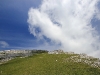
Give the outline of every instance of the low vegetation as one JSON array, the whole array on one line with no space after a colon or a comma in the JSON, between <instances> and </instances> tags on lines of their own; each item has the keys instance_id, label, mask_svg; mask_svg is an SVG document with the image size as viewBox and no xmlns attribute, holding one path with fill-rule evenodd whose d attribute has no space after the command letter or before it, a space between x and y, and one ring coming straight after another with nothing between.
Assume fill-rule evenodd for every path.
<instances>
[{"instance_id":1,"label":"low vegetation","mask_svg":"<svg viewBox=\"0 0 100 75\"><path fill-rule=\"evenodd\" d=\"M73 55L67 54L54 54L40 53L36 53L38 54L33 54L33 56L25 57L24 58L18 57L9 61L5 63L0 65L0 75L100 75L100 69L96 67L93 67L85 63L80 62L76 62L68 60L66 59L68 59L73 56L73 57L77 55L75 54L71 54Z\"/></svg>"}]
</instances>

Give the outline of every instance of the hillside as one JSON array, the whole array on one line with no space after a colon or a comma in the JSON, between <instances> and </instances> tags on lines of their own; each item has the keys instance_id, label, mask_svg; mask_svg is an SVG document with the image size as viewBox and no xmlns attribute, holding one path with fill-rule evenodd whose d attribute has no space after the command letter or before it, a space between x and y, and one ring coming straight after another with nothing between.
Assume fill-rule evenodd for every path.
<instances>
[{"instance_id":1,"label":"hillside","mask_svg":"<svg viewBox=\"0 0 100 75\"><path fill-rule=\"evenodd\" d=\"M0 65L0 75L100 75L100 71L99 66L97 67L92 66L89 64L85 64L87 63L82 62L83 60L87 60L89 59L82 58L84 59L80 59L82 60L78 62L72 60L75 59L77 59L75 58L79 59L78 54L51 54L43 53L39 53L37 54L33 54L33 56L25 57L26 58L22 57L18 57L9 61L5 63ZM91 59L88 61L92 61L92 63L91 63L92 65L93 61L95 61L98 59L94 59L92 60Z\"/></svg>"}]
</instances>

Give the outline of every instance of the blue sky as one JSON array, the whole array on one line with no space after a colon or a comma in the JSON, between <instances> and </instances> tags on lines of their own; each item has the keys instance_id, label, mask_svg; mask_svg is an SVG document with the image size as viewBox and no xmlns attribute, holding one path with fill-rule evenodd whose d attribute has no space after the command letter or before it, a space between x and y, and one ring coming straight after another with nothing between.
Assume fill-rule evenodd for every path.
<instances>
[{"instance_id":1,"label":"blue sky","mask_svg":"<svg viewBox=\"0 0 100 75\"><path fill-rule=\"evenodd\" d=\"M38 44L38 42L34 41L37 39L31 34L30 33L28 29L28 25L27 21L28 17L28 10L32 7L37 8L41 2L41 0L0 0L0 41L6 42L9 46L2 47L3 44L0 44L1 46L0 45L0 50L9 49L15 49L19 48L20 49L33 48L37 46Z\"/></svg>"},{"instance_id":2,"label":"blue sky","mask_svg":"<svg viewBox=\"0 0 100 75\"><path fill-rule=\"evenodd\" d=\"M51 22L52 24L61 25L59 24L62 22L58 22L58 20L55 20L54 16L53 18L49 17L50 18L44 19L47 17L42 13L43 11L46 15L50 16L51 15L44 11L47 11L57 16L58 18L59 19L63 17L58 17L61 13L62 15L60 15L66 17L66 15L70 17L70 16L68 15L72 15L74 14L68 14L64 15L65 14L64 12L72 13L70 12L73 11L69 9L76 9L70 5L67 7L70 7L65 9L69 10L69 12L65 10L65 12L63 6L59 7L61 2L59 1L57 2L53 2L53 0L48 0L42 3L44 4L42 4L44 7L46 2L50 3L48 5L47 3L47 8L40 6L42 1L43 0L0 0L0 50L11 49L37 49L35 48L42 49L60 49L58 48L66 49L70 49L68 50L78 49L75 47L74 49L74 42L75 44L77 37L76 39L72 39L70 37L74 35L76 35L78 37L80 35L81 36L80 32L79 34L78 36L76 30L79 30L74 28L72 23L70 21L70 19L66 18L63 19L68 19L67 21L69 21L70 23L66 23L65 21L61 21L66 24L66 29L64 29L63 28L64 25L62 25L61 24L62 28L58 29L58 31L56 32L55 31L51 29L50 32L48 31L46 33L46 29L48 30L49 24L49 23L45 23L48 24L48 26L47 27L44 23L44 27L42 24L43 23L39 21L39 19L43 20L45 22L49 22L49 20L53 19L54 21L55 22ZM89 17L89 19L90 21L91 19L91 26L95 28L95 32L96 30L98 32L98 36L100 36L100 19L98 19L94 16L91 16L94 18ZM87 30L83 30L84 34L85 34L83 39L83 36L82 39L84 40L88 40L90 39L86 38L85 37L86 36L90 35L87 32L87 34L85 33ZM62 38L63 37L57 36L62 34L60 34L59 33L60 30L63 35L61 35L65 37L64 40L61 40ZM52 12L53 7L59 11L61 12L59 13L57 13L56 10L53 10L53 13L48 10L51 10ZM36 17L36 15L41 15L43 16L42 18L38 18L38 21ZM31 22L31 20L33 21L37 20L37 26ZM78 20L76 17L75 21L78 22L79 25L81 21L82 23L82 20ZM66 30L67 30L67 28L71 30L70 34L67 34ZM85 46L90 46L89 48L86 49L90 49L92 48L88 43L88 41L86 43L87 45ZM53 6L53 4L55 4L57 3L59 4L58 7ZM34 29L29 28L29 23L30 25L31 27L35 28L35 31L33 31ZM90 28L88 28L88 30L92 35L93 32L89 31L92 29ZM75 41L71 43L69 46L68 42L69 43L71 40ZM66 38L68 37L71 39L69 39L70 41L68 41L65 39ZM98 8L100 8L100 4L98 2ZM57 34L52 34L55 33L56 33L58 32L58 34L56 37L55 35ZM29 20L30 17L31 16L34 18ZM79 49L82 48L81 45L83 46L83 44L81 44ZM28 10L32 7L34 8L30 10L30 11ZM36 34L36 31L39 31L39 29L41 33L37 32ZM80 17L82 17L82 16L83 15L79 14ZM34 15L30 13L30 12L34 13ZM80 27L78 24L76 27ZM90 36L90 38L93 38L93 36ZM88 6L88 5L83 4L83 5ZM85 10L84 7L82 11ZM87 18L83 16L84 18L88 19L88 18ZM75 34L72 34L72 33L76 32ZM72 49L71 48L72 45L73 47L73 49ZM80 40L79 43L82 43ZM66 0L62 0L65 1L66 4ZM83 0L83 2L85 1L87 0ZM88 9L92 9L91 7ZM81 11L78 12L82 13ZM38 12L39 14L35 13ZM95 46L97 44L94 44L94 45ZM75 18L73 17L71 17L71 18ZM63 31L65 33L62 33ZM96 38L95 36L94 40ZM71 47L69 48L68 47L68 46ZM36 9L37 11L34 10ZM77 14L76 11L75 13ZM26 21L28 21L28 18L29 22ZM73 27L74 29L72 30ZM58 0L54 0L56 1ZM52 9L51 7L52 5ZM55 13L56 11L56 15ZM87 13L86 11L85 13ZM29 12L29 16L28 14ZM87 15L89 15L88 13ZM87 21L86 23L88 23ZM92 41L91 43L93 43ZM96 43L98 42L94 42ZM43 29L45 30L42 30ZM65 42L67 43L64 43Z\"/></svg>"}]
</instances>

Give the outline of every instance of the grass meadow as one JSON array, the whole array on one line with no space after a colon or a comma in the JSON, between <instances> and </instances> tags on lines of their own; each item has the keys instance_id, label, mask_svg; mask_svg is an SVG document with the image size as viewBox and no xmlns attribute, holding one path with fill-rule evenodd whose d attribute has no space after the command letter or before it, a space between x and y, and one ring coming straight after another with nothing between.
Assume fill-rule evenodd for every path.
<instances>
[{"instance_id":1,"label":"grass meadow","mask_svg":"<svg viewBox=\"0 0 100 75\"><path fill-rule=\"evenodd\" d=\"M52 54L42 53L40 54L34 54L34 55L29 57L23 58L18 57L9 61L6 63L0 65L0 75L100 75L100 69L92 67L88 65L83 63L79 63L73 62L72 61L66 62L66 59L71 56L73 55L63 54Z\"/></svg>"}]
</instances>

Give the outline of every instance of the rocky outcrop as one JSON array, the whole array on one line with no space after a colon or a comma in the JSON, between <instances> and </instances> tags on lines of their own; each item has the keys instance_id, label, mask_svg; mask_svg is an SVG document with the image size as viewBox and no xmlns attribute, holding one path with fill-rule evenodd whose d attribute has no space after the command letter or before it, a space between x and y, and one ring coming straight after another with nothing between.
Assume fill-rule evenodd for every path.
<instances>
[{"instance_id":1,"label":"rocky outcrop","mask_svg":"<svg viewBox=\"0 0 100 75\"><path fill-rule=\"evenodd\" d=\"M77 54L77 55L69 57L70 58L65 59L67 63L68 62L72 62L81 63L87 64L93 67L98 68L100 69L100 59L99 58L95 58L91 56L89 56L85 54Z\"/></svg>"},{"instance_id":2,"label":"rocky outcrop","mask_svg":"<svg viewBox=\"0 0 100 75\"><path fill-rule=\"evenodd\" d=\"M95 58L91 56L86 55L88 54L83 53L79 54L75 54L74 52L63 52L63 50L56 50L52 51L49 51L48 54L67 54L72 55L70 57L64 60L64 62L71 62L82 63L87 64L93 67L98 68L100 69L100 59L99 58Z\"/></svg>"},{"instance_id":3,"label":"rocky outcrop","mask_svg":"<svg viewBox=\"0 0 100 75\"><path fill-rule=\"evenodd\" d=\"M4 63L4 62L8 61L17 57L21 57L21 58L30 56L36 53L40 53L49 52L45 50L2 50L4 51L0 51L0 64Z\"/></svg>"}]
</instances>

